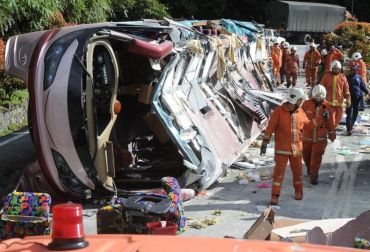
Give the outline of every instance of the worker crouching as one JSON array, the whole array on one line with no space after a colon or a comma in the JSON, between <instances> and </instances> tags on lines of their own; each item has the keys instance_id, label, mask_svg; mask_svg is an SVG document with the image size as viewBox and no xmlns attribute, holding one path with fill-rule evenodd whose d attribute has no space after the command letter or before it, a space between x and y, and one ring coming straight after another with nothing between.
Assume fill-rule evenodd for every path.
<instances>
[{"instance_id":1,"label":"worker crouching","mask_svg":"<svg viewBox=\"0 0 370 252\"><path fill-rule=\"evenodd\" d=\"M328 108L329 103L325 100L326 96L326 91L325 87L319 84L312 89L312 97L303 103L302 108L309 120L315 119L319 122L322 117L322 123L314 125L315 124L307 125L303 128L303 159L306 165L310 181L311 184L316 185L318 178L318 174L321 164L323 155L327 145L327 137L332 141L334 141L336 137L335 130L335 125L334 118L330 116Z\"/></svg>"},{"instance_id":2,"label":"worker crouching","mask_svg":"<svg viewBox=\"0 0 370 252\"><path fill-rule=\"evenodd\" d=\"M289 159L289 161L293 176L293 181L295 192L295 199L300 201L303 197L302 168L302 133L303 127L307 124L320 124L321 122L316 122L316 118L310 121L300 106L305 98L305 94L302 89L294 87L290 89L285 102L274 110L269 120L261 147L261 156L266 153L267 146L273 134L275 134L275 165L273 173L272 195L271 200L271 205L277 205L286 168Z\"/></svg>"}]
</instances>

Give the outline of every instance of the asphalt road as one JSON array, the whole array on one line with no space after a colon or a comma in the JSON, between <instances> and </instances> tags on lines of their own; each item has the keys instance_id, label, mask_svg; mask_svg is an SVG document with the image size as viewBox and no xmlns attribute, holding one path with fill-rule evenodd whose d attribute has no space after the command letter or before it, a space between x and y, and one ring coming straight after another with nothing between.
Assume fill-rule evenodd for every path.
<instances>
[{"instance_id":1,"label":"asphalt road","mask_svg":"<svg viewBox=\"0 0 370 252\"><path fill-rule=\"evenodd\" d=\"M2 196L14 190L16 186L24 168L29 164L35 162L35 149L33 145L32 141L27 128L25 128L4 137L0 137L0 177L2 178L0 181L0 192Z\"/></svg>"}]
</instances>

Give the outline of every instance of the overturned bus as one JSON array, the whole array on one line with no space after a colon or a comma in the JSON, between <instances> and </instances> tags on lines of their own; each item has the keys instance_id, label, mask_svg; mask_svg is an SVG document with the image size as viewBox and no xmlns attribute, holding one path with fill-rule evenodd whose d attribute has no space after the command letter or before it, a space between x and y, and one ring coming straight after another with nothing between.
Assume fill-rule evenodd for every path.
<instances>
[{"instance_id":1,"label":"overturned bus","mask_svg":"<svg viewBox=\"0 0 370 252\"><path fill-rule=\"evenodd\" d=\"M29 107L29 129L36 148L37 162L26 169L21 181L22 189L26 191L40 191L73 199L106 196L118 191L157 186L161 176L172 176L177 178L181 185L201 189L209 187L243 152L265 127L272 108L282 101L274 92L275 86L272 80L268 45L263 36L263 32L258 26L229 20L207 21L202 27L211 26L214 32L209 33L193 24L187 25L170 20L154 21L143 21L106 23L78 25L14 36L8 40L6 48L6 72L27 81L30 98Z\"/></svg>"}]
</instances>

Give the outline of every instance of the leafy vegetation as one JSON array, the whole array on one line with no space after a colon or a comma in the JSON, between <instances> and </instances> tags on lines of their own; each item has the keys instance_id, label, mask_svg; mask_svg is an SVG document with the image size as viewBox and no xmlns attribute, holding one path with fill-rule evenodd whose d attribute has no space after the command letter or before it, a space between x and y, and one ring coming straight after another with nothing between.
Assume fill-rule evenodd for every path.
<instances>
[{"instance_id":1,"label":"leafy vegetation","mask_svg":"<svg viewBox=\"0 0 370 252\"><path fill-rule=\"evenodd\" d=\"M357 51L361 53L362 57L366 64L370 65L370 23L362 22L343 22L337 26L333 32L326 35L325 38L329 44L342 44L344 49L348 49L348 54L351 55Z\"/></svg>"},{"instance_id":2,"label":"leafy vegetation","mask_svg":"<svg viewBox=\"0 0 370 252\"><path fill-rule=\"evenodd\" d=\"M162 19L165 17L169 17L168 8L156 0L112 0L112 7L113 11L111 17L110 15L110 20L115 21L133 20L144 19Z\"/></svg>"}]
</instances>

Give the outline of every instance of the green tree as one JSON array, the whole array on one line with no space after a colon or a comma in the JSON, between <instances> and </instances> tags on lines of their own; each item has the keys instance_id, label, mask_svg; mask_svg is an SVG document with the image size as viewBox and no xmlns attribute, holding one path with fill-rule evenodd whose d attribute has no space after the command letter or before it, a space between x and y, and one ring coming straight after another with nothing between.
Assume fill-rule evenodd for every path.
<instances>
[{"instance_id":1,"label":"green tree","mask_svg":"<svg viewBox=\"0 0 370 252\"><path fill-rule=\"evenodd\" d=\"M90 23L103 22L107 21L107 17L109 17L112 13L111 0L71 0L67 1L63 1L62 12L64 18L67 22L79 24L84 23Z\"/></svg>"},{"instance_id":2,"label":"green tree","mask_svg":"<svg viewBox=\"0 0 370 252\"><path fill-rule=\"evenodd\" d=\"M56 0L52 1L46 0L0 0L0 31L2 35L11 35L19 33L24 33L38 30L42 30L48 27L49 22L54 13L58 11L61 7L60 2Z\"/></svg>"},{"instance_id":3,"label":"green tree","mask_svg":"<svg viewBox=\"0 0 370 252\"><path fill-rule=\"evenodd\" d=\"M112 0L112 6L113 12L109 20L116 21L132 20L145 19L162 19L165 17L169 17L169 15L167 7L156 0Z\"/></svg>"},{"instance_id":4,"label":"green tree","mask_svg":"<svg viewBox=\"0 0 370 252\"><path fill-rule=\"evenodd\" d=\"M200 19L217 19L223 17L223 13L226 7L226 0L200 1L202 0L161 0L161 2L165 4L168 8L172 17L179 18L184 18L191 19L189 18Z\"/></svg>"}]
</instances>

